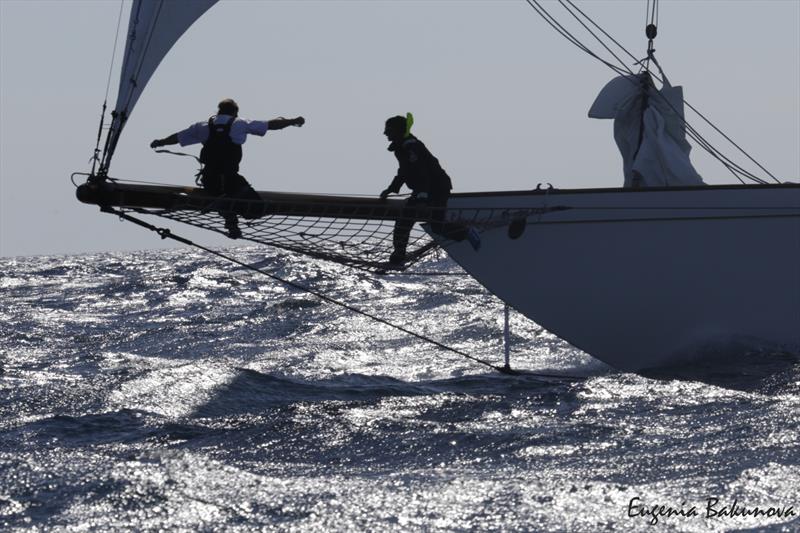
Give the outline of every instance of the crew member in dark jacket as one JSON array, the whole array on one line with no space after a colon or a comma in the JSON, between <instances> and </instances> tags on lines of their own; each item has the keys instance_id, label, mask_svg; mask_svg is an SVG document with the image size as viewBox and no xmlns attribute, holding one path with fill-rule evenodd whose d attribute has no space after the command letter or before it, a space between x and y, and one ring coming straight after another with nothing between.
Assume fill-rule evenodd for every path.
<instances>
[{"instance_id":1,"label":"crew member in dark jacket","mask_svg":"<svg viewBox=\"0 0 800 533\"><path fill-rule=\"evenodd\" d=\"M431 228L435 232L447 238L460 241L468 237L465 227L444 223L445 210L452 186L451 180L436 158L419 139L409 132L413 123L413 116L409 113L406 117L398 116L391 117L386 121L384 133L390 142L388 149L396 156L399 166L396 176L388 187L380 195L380 199L386 199L390 193L398 193L404 184L412 191L401 218L396 221L393 236L393 250L389 262L398 266L406 260L406 251L411 229L416 221L416 207L431 207L430 215Z\"/></svg>"},{"instance_id":2,"label":"crew member in dark jacket","mask_svg":"<svg viewBox=\"0 0 800 533\"><path fill-rule=\"evenodd\" d=\"M237 238L242 235L238 225L237 214L247 218L257 218L263 215L263 206L261 198L243 176L238 173L242 155L242 147L248 135L264 136L268 130L278 130L290 126L302 126L305 122L302 116L292 119L277 118L268 121L256 120L247 120L238 118L238 106L233 99L224 99L218 105L218 114L203 122L195 123L186 129L165 138L152 141L151 148L175 144L183 146L200 143L204 144L199 158L203 166L200 177L200 183L210 194L241 201L237 202L216 202L215 207L225 219L225 226L231 238Z\"/></svg>"}]
</instances>

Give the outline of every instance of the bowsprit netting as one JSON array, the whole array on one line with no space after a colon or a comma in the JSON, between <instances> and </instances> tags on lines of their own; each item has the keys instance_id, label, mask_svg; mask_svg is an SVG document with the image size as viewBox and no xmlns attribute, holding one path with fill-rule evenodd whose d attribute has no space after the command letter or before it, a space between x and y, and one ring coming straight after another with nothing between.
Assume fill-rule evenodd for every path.
<instances>
[{"instance_id":1,"label":"bowsprit netting","mask_svg":"<svg viewBox=\"0 0 800 533\"><path fill-rule=\"evenodd\" d=\"M114 180L96 187L85 200L100 205L120 207L120 212L145 214L172 220L229 236L226 218L237 217L242 239L370 271L403 270L432 253L448 239L444 236L434 239L420 226L427 223L439 223L436 227L443 233L444 208L432 209L424 205L409 207L405 200L392 199L383 201L375 198L265 192L256 200L212 196L200 188L129 184ZM389 264L388 260L394 248L395 224L404 224L409 227L405 261L401 264ZM448 230L455 226L447 223Z\"/></svg>"},{"instance_id":2,"label":"bowsprit netting","mask_svg":"<svg viewBox=\"0 0 800 533\"><path fill-rule=\"evenodd\" d=\"M393 250L393 237L395 222L401 217L390 219L361 219L342 216L338 207L332 205L327 212L317 215L301 215L269 214L253 219L239 218L239 227L242 234L241 239L303 254L312 257L332 261L353 267L373 271L380 271L390 268L402 270L417 262L437 249L438 245L417 222L413 225L409 234L406 259L403 265L388 265L388 259ZM224 234L228 233L223 216L217 211L211 211L142 209L132 209L139 213L153 215Z\"/></svg>"},{"instance_id":3,"label":"bowsprit netting","mask_svg":"<svg viewBox=\"0 0 800 533\"><path fill-rule=\"evenodd\" d=\"M466 239L477 249L482 231L496 227L522 222L530 215L562 208L557 206L531 209L509 208L477 208L460 209L447 206L432 206L422 201L293 193L259 192L251 199L212 196L201 188L128 183L110 179L103 182L88 182L78 188L77 196L81 201L98 205L105 211L120 214L140 213L167 219L230 236L230 220L236 218L242 239L370 271L404 270L440 248ZM400 264L392 264L388 261L398 239L397 226L407 228L406 259Z\"/></svg>"}]
</instances>

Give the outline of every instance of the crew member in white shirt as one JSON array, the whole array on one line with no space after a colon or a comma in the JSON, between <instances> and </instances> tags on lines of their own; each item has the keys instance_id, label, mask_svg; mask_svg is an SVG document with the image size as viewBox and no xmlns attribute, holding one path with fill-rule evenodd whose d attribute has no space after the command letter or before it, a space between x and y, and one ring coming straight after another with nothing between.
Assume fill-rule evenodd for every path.
<instances>
[{"instance_id":1,"label":"crew member in white shirt","mask_svg":"<svg viewBox=\"0 0 800 533\"><path fill-rule=\"evenodd\" d=\"M241 237L237 214L247 218L257 218L263 215L263 201L244 177L238 173L242 155L242 147L248 135L264 136L268 130L278 130L291 126L301 126L306 122L302 116L292 119L278 118L266 121L240 119L238 115L238 106L233 99L224 99L218 105L218 113L204 122L198 122L179 132L162 139L151 141L151 149L167 145L179 144L185 146L202 143L203 147L200 153L200 160L203 165L199 180L201 185L212 195L241 200L237 202L216 203L220 213L225 218L225 226L231 239Z\"/></svg>"}]
</instances>

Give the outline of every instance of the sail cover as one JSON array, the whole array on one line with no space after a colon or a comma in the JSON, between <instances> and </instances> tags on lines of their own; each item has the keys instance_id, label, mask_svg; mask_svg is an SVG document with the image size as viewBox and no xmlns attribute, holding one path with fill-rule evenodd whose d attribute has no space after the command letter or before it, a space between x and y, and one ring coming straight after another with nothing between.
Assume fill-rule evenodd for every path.
<instances>
[{"instance_id":1,"label":"sail cover","mask_svg":"<svg viewBox=\"0 0 800 533\"><path fill-rule=\"evenodd\" d=\"M134 0L132 4L119 89L109 136L107 151L104 163L107 167L121 132L137 101L149 80L163 58L175 43L194 22L218 0Z\"/></svg>"},{"instance_id":2,"label":"sail cover","mask_svg":"<svg viewBox=\"0 0 800 533\"><path fill-rule=\"evenodd\" d=\"M691 146L685 138L684 106L682 88L672 86L666 81L659 91L653 84L648 73L636 75L627 75L614 78L601 91L589 111L589 118L614 118L614 137L623 158L624 187L638 187L700 186L705 183L693 167L689 157Z\"/></svg>"}]
</instances>

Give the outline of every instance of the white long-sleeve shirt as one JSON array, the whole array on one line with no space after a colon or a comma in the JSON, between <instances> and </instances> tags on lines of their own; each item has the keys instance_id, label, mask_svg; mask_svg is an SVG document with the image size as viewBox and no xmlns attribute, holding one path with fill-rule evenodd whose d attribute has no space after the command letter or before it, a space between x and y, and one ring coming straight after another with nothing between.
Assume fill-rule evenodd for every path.
<instances>
[{"instance_id":1,"label":"white long-sleeve shirt","mask_svg":"<svg viewBox=\"0 0 800 533\"><path fill-rule=\"evenodd\" d=\"M226 124L233 120L229 134L233 143L241 145L245 143L248 134L264 136L268 129L268 121L248 120L221 114L213 117L213 124ZM208 139L209 135L208 121L195 123L177 134L178 140L181 146L185 146L204 142Z\"/></svg>"}]
</instances>

